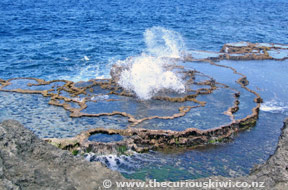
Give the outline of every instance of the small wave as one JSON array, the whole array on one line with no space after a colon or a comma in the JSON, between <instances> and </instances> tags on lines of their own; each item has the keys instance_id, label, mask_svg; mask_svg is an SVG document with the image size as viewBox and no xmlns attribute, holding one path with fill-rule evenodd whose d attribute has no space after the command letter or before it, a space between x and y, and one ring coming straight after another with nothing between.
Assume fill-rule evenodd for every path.
<instances>
[{"instance_id":1,"label":"small wave","mask_svg":"<svg viewBox=\"0 0 288 190\"><path fill-rule=\"evenodd\" d=\"M69 80L75 82L83 81L87 81L91 79L97 79L110 78L109 69L106 68L106 65L105 67L99 64L96 64L92 65L87 65L83 66L79 65L73 68L73 70L79 70L79 72L74 75L70 75L59 77L62 79Z\"/></svg>"},{"instance_id":2,"label":"small wave","mask_svg":"<svg viewBox=\"0 0 288 190\"><path fill-rule=\"evenodd\" d=\"M153 152L145 153L139 153L133 152L133 154L129 156L125 155L117 155L113 154L105 155L96 155L93 153L87 153L84 155L86 160L92 162L97 161L95 162L100 162L102 163L112 170L116 170L122 173L126 173L127 174L132 173L137 170L145 166L158 163L161 162L157 156L153 155Z\"/></svg>"},{"instance_id":3,"label":"small wave","mask_svg":"<svg viewBox=\"0 0 288 190\"><path fill-rule=\"evenodd\" d=\"M90 60L88 56L85 55L82 60L87 61L89 61Z\"/></svg>"},{"instance_id":4,"label":"small wave","mask_svg":"<svg viewBox=\"0 0 288 190\"><path fill-rule=\"evenodd\" d=\"M120 156L112 154L106 155L96 155L92 153L87 153L89 154L85 154L85 158L87 161L94 162L100 162L107 166L110 169L116 171L116 170L125 173L130 173L130 171L134 169L138 166L140 167L140 164L137 162L133 160L133 156L120 155Z\"/></svg>"},{"instance_id":5,"label":"small wave","mask_svg":"<svg viewBox=\"0 0 288 190\"><path fill-rule=\"evenodd\" d=\"M262 104L260 108L261 111L275 113L283 113L287 111L288 111L288 107L287 104L281 103L283 102L278 102L274 100L272 101L268 101Z\"/></svg>"},{"instance_id":6,"label":"small wave","mask_svg":"<svg viewBox=\"0 0 288 190\"><path fill-rule=\"evenodd\" d=\"M70 59L67 57L61 57L61 59L65 61L69 61Z\"/></svg>"}]
</instances>

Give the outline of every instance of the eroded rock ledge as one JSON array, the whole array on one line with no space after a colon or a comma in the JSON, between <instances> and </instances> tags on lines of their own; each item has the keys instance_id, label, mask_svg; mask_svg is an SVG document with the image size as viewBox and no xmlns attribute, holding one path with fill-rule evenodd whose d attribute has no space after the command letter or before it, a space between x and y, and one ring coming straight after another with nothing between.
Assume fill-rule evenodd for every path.
<instances>
[{"instance_id":1,"label":"eroded rock ledge","mask_svg":"<svg viewBox=\"0 0 288 190\"><path fill-rule=\"evenodd\" d=\"M76 157L67 151L59 149L38 138L30 131L17 122L11 120L0 123L0 189L27 189L31 190L36 189L81 189L89 190L92 189L103 189L102 185L103 179L109 179L113 182L118 181L130 181L125 179L117 172L111 171L104 166L97 162L89 163L80 157ZM214 177L210 179L221 181L244 181L249 183L253 181L265 182L265 189L288 189L288 120L286 118L275 154L268 159L264 164L255 167L249 176L236 178ZM190 181L207 181L207 178ZM111 189L117 189L114 185Z\"/></svg>"},{"instance_id":2,"label":"eroded rock ledge","mask_svg":"<svg viewBox=\"0 0 288 190\"><path fill-rule=\"evenodd\" d=\"M61 150L43 141L16 121L9 120L3 122L0 126L0 189L25 189L29 190L52 189L63 189L67 190L86 189L97 189L104 179L121 180L125 179L118 173L111 171L100 163L89 163L82 158L73 156L70 152Z\"/></svg>"}]
</instances>

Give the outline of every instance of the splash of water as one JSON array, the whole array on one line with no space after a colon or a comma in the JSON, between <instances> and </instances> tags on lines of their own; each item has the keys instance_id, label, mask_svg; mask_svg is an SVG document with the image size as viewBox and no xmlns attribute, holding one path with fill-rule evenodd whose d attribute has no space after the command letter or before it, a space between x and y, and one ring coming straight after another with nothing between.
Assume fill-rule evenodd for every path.
<instances>
[{"instance_id":1,"label":"splash of water","mask_svg":"<svg viewBox=\"0 0 288 190\"><path fill-rule=\"evenodd\" d=\"M287 104L285 104L281 102L275 101L277 100L271 100L273 101L269 101L262 104L260 108L261 111L269 112L274 113L283 113L287 111L288 109L288 108Z\"/></svg>"},{"instance_id":2,"label":"splash of water","mask_svg":"<svg viewBox=\"0 0 288 190\"><path fill-rule=\"evenodd\" d=\"M150 154L144 153L138 153L134 152L131 156L125 155L117 155L113 154L103 155L97 155L93 153L86 153L84 156L87 161L94 162L100 162L102 163L112 170L127 174L131 174L143 167L151 165L152 163L158 165L162 163L164 161L158 159L158 155L154 152L152 151L148 153ZM173 160L169 160L170 162Z\"/></svg>"},{"instance_id":3,"label":"splash of water","mask_svg":"<svg viewBox=\"0 0 288 190\"><path fill-rule=\"evenodd\" d=\"M164 27L153 27L151 28L146 30L144 34L145 41L147 48L147 52L151 55L157 57L180 58L183 57L185 53L185 49L186 50L184 41L181 35L177 32L163 28Z\"/></svg>"},{"instance_id":4,"label":"splash of water","mask_svg":"<svg viewBox=\"0 0 288 190\"><path fill-rule=\"evenodd\" d=\"M87 81L93 78L95 79L99 79L110 78L109 72L111 65L111 63L105 64L107 65L97 63L85 64L83 59L82 61L78 63L80 64L72 68L70 72L77 71L77 73L59 77L60 79L69 80L75 82L83 81ZM50 80L52 80L54 79L52 76Z\"/></svg>"},{"instance_id":5,"label":"splash of water","mask_svg":"<svg viewBox=\"0 0 288 190\"><path fill-rule=\"evenodd\" d=\"M154 96L158 92L164 90L168 90L173 91L179 93L185 93L185 86L180 76L179 76L171 70L167 70L167 65L171 64L167 58L182 58L184 55L185 45L181 36L179 33L160 27L153 27L145 31L144 35L147 48L140 56L131 57L123 61L117 61L116 64L121 67L125 68L121 73L118 83L122 87L127 90L132 91L136 94L139 99L145 100L149 99Z\"/></svg>"}]
</instances>

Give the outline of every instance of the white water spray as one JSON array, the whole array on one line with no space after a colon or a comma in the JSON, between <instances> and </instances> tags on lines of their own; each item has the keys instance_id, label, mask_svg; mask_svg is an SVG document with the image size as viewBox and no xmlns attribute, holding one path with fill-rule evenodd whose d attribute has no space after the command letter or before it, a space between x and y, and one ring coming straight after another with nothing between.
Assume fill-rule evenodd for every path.
<instances>
[{"instance_id":1,"label":"white water spray","mask_svg":"<svg viewBox=\"0 0 288 190\"><path fill-rule=\"evenodd\" d=\"M147 48L147 52L151 55L157 57L179 58L183 57L186 50L184 41L180 33L160 27L153 27L151 28L146 30L144 34L145 41Z\"/></svg>"},{"instance_id":2,"label":"white water spray","mask_svg":"<svg viewBox=\"0 0 288 190\"><path fill-rule=\"evenodd\" d=\"M262 111L274 113L282 113L287 112L288 108L287 104L282 102L279 102L275 100L270 100L272 101L268 101L262 104L261 105L260 110Z\"/></svg>"},{"instance_id":3,"label":"white water spray","mask_svg":"<svg viewBox=\"0 0 288 190\"><path fill-rule=\"evenodd\" d=\"M140 56L129 58L123 61L116 61L117 66L125 68L121 73L118 83L120 86L127 90L132 91L141 99L146 100L151 98L158 92L162 90L168 90L173 91L179 93L185 93L185 87L184 83L180 77L175 73L166 69L169 64L171 64L167 58L176 58L181 59L184 54L185 50L185 46L182 38L180 34L176 32L160 27L154 27L145 31L144 35L147 48Z\"/></svg>"}]
</instances>

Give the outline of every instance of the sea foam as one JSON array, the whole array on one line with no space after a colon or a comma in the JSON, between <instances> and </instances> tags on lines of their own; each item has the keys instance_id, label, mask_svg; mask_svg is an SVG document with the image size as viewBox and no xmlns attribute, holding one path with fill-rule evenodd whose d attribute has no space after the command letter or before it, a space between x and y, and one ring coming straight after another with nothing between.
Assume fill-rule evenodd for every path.
<instances>
[{"instance_id":1,"label":"sea foam","mask_svg":"<svg viewBox=\"0 0 288 190\"><path fill-rule=\"evenodd\" d=\"M288 109L288 105L287 107L284 103L278 102L274 100L270 101L268 101L262 104L260 108L261 111L269 112L274 113L283 113L287 111Z\"/></svg>"}]
</instances>

